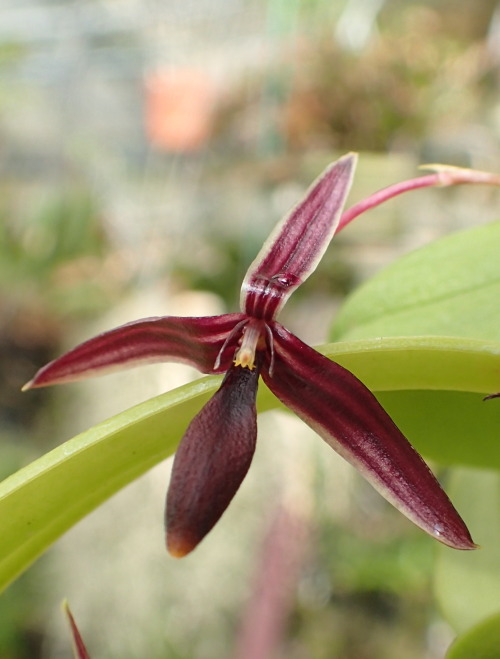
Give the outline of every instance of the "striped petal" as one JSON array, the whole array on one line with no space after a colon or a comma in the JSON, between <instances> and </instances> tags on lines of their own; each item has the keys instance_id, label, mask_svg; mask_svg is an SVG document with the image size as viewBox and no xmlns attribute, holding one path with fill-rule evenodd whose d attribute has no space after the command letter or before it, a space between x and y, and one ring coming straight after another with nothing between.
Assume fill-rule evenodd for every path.
<instances>
[{"instance_id":1,"label":"striped petal","mask_svg":"<svg viewBox=\"0 0 500 659\"><path fill-rule=\"evenodd\" d=\"M304 198L275 228L247 272L242 285L240 303L241 309L248 314L260 318L270 319L274 318L294 290L314 271L336 230L345 201L350 188L357 158L355 154L348 154L329 166L325 171L312 185Z\"/></svg>"},{"instance_id":2,"label":"striped petal","mask_svg":"<svg viewBox=\"0 0 500 659\"><path fill-rule=\"evenodd\" d=\"M226 341L235 327L245 319L244 314L228 314L219 316L194 318L188 317L161 317L145 319L129 323L101 334L81 344L45 366L37 372L33 379L25 385L24 389L74 381L145 363L172 361L182 362L193 366L204 373L223 373L230 365L238 337L237 333L232 340ZM219 355L217 367L214 366Z\"/></svg>"},{"instance_id":3,"label":"striped petal","mask_svg":"<svg viewBox=\"0 0 500 659\"><path fill-rule=\"evenodd\" d=\"M254 370L233 365L228 371L221 387L190 424L180 444L175 457L167 499L165 518L167 534L167 548L174 557L181 557L193 550L220 518L238 489L250 466L255 449L257 427L255 402L259 375L259 364Z\"/></svg>"},{"instance_id":4,"label":"striped petal","mask_svg":"<svg viewBox=\"0 0 500 659\"><path fill-rule=\"evenodd\" d=\"M273 377L263 368L263 379L274 394L310 426L335 450L358 469L367 480L390 502L417 525L444 544L457 549L475 549L467 528L434 476L420 456L409 443L369 390L350 372L320 354L305 344L278 323L273 322L274 352Z\"/></svg>"}]
</instances>

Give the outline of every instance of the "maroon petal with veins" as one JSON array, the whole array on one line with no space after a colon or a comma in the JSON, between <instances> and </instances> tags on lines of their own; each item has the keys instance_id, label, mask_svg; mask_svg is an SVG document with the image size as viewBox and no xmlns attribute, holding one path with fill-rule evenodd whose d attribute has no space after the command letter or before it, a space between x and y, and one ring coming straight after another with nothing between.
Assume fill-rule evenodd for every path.
<instances>
[{"instance_id":1,"label":"maroon petal with veins","mask_svg":"<svg viewBox=\"0 0 500 659\"><path fill-rule=\"evenodd\" d=\"M174 557L181 557L193 550L220 518L238 489L250 466L255 449L257 427L255 402L260 368L258 364L254 370L233 365L228 371L221 387L189 425L176 453L168 492L165 516L168 550Z\"/></svg>"},{"instance_id":2,"label":"maroon petal with veins","mask_svg":"<svg viewBox=\"0 0 500 659\"><path fill-rule=\"evenodd\" d=\"M263 379L274 394L309 425L335 450L358 469L365 478L390 502L417 525L444 544L457 549L472 549L476 548L465 525L429 468L403 435L369 390L351 373L306 345L277 322L271 324L274 340L274 368L272 377L263 369Z\"/></svg>"},{"instance_id":3,"label":"maroon petal with veins","mask_svg":"<svg viewBox=\"0 0 500 659\"><path fill-rule=\"evenodd\" d=\"M348 154L329 166L312 185L301 202L277 225L248 269L241 288L240 308L254 317L270 319L274 318L291 294L315 269L328 246L337 228L345 201L350 188L357 159L356 154Z\"/></svg>"},{"instance_id":4,"label":"maroon petal with veins","mask_svg":"<svg viewBox=\"0 0 500 659\"><path fill-rule=\"evenodd\" d=\"M236 313L209 317L155 317L132 322L101 334L81 344L45 366L37 372L33 379L25 385L24 389L75 381L125 368L147 363L167 361L183 362L193 366L204 373L222 373L230 366L238 338L237 334L225 344L226 339L236 325L245 319L244 314ZM222 348L222 352L216 368L213 367Z\"/></svg>"}]
</instances>

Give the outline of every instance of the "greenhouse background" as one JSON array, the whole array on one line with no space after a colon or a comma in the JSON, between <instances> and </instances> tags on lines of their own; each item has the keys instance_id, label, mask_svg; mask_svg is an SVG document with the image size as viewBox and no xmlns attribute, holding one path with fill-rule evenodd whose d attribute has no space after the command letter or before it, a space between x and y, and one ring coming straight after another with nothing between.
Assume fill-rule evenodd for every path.
<instances>
[{"instance_id":1,"label":"greenhouse background","mask_svg":"<svg viewBox=\"0 0 500 659\"><path fill-rule=\"evenodd\" d=\"M496 1L318 0L146 0L0 1L0 472L3 478L78 433L135 404L199 377L194 370L182 365L155 365L74 385L21 393L20 389L40 366L85 338L130 320L155 315L208 315L237 310L240 284L247 268L275 223L300 197L326 164L349 150L361 153L351 203L382 187L418 174L418 165L434 161L500 173L500 6ZM193 554L179 563L165 553L162 520L170 463L164 462L114 496L70 530L0 597L0 656L9 659L70 657L70 640L59 605L66 596L94 658L243 659L441 659L456 634L435 598L435 546L378 496L298 419L281 411L260 416L258 448L250 474L220 524ZM371 212L336 237L316 274L287 305L280 320L313 345L326 342L337 309L351 290L403 254L454 231L498 220L498 190L466 186L453 189L413 192ZM275 556L284 557L283 598L268 620L267 652L253 647L261 596Z\"/></svg>"}]
</instances>

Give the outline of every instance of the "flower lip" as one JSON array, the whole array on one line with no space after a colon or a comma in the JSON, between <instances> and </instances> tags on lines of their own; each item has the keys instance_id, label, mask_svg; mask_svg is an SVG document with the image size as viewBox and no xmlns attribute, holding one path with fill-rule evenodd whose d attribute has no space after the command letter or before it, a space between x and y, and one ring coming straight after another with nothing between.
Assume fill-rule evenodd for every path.
<instances>
[{"instance_id":1,"label":"flower lip","mask_svg":"<svg viewBox=\"0 0 500 659\"><path fill-rule=\"evenodd\" d=\"M266 327L263 321L255 319L250 319L248 323L244 326L242 336L240 340L240 346L236 352L233 362L235 366L239 366L253 370L255 366L256 351L261 351L266 349Z\"/></svg>"},{"instance_id":2,"label":"flower lip","mask_svg":"<svg viewBox=\"0 0 500 659\"><path fill-rule=\"evenodd\" d=\"M257 431L256 397L260 372L264 361L264 355L258 352L255 356L255 369L241 368L233 365L229 368L219 389L191 422L182 439L175 456L167 498L165 514L167 548L174 557L181 557L192 551L212 528L227 508L247 473L254 455Z\"/></svg>"}]
</instances>

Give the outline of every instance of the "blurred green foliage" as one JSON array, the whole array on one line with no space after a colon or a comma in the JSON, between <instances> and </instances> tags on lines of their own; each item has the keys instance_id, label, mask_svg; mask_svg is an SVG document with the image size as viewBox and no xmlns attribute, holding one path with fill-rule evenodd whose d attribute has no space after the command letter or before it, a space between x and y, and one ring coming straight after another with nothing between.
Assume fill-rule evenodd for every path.
<instances>
[{"instance_id":1,"label":"blurred green foliage","mask_svg":"<svg viewBox=\"0 0 500 659\"><path fill-rule=\"evenodd\" d=\"M72 298L71 311L76 312L80 303L84 310L90 303L85 297L74 293L79 285L86 284L88 265L104 257L108 244L94 197L87 191L78 189L56 194L43 202L33 212L31 216L23 216L4 200L0 218L0 279L3 295L13 303L13 297L23 304L18 294L23 291L26 304L42 297L49 306L62 290L66 289L68 298ZM15 192L8 191L7 199L14 196ZM57 311L64 313L65 309L62 305ZM5 304L5 299L0 302Z\"/></svg>"}]
</instances>

